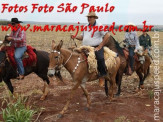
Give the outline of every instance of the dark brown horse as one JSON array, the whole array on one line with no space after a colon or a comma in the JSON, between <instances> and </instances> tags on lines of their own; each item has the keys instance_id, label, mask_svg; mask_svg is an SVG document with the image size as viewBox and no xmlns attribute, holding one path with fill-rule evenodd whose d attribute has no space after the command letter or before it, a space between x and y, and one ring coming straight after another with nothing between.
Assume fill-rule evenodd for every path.
<instances>
[{"instance_id":1,"label":"dark brown horse","mask_svg":"<svg viewBox=\"0 0 163 122\"><path fill-rule=\"evenodd\" d=\"M49 79L47 75L49 63L49 59L48 55L49 55L47 52L43 51L35 51L35 52L37 56L37 61L36 66L29 66L25 67L25 76L33 72L37 74L41 79L42 77L42 80L46 82L44 82L43 94L40 99L40 100L44 100L47 95L49 91L48 85L49 83ZM17 78L17 70L13 68L9 61L8 60L6 56L6 53L1 51L0 54L0 82L4 81L13 95L14 91L14 89L10 80L10 79L14 79Z\"/></svg>"},{"instance_id":2,"label":"dark brown horse","mask_svg":"<svg viewBox=\"0 0 163 122\"><path fill-rule=\"evenodd\" d=\"M119 70L118 71L116 78L116 82L118 86L118 90L117 95L120 95L121 91L121 87L122 77L124 73L126 74L128 67L128 63L129 63L127 59L126 59L124 54L123 52L123 48L121 48L118 42L111 36L110 36L108 40L108 42L105 46L109 47L112 50L118 53L121 61ZM135 70L137 74L139 77L139 88L143 88L145 86L143 86L145 78L148 76L151 62L150 59L150 57L146 55L145 57L145 61L142 65L140 62L141 61L135 60L134 64Z\"/></svg>"},{"instance_id":3,"label":"dark brown horse","mask_svg":"<svg viewBox=\"0 0 163 122\"><path fill-rule=\"evenodd\" d=\"M68 108L69 105L75 91L79 86L81 87L87 99L87 108L89 109L91 103L89 94L85 87L85 83L88 81L90 81L98 79L98 75L94 72L95 73L89 73L88 69L88 65L84 55L81 55L83 54L73 52L67 49L61 48L63 43L62 40L57 46L53 40L52 42L52 50L49 57L50 57L49 69L48 74L49 76L53 76L55 72L55 70L61 69L62 66L64 66L69 72L73 79L76 83L74 87L72 89L68 100L62 111L60 112L59 117L61 117ZM116 82L115 80L118 69L119 69L120 61L119 57L116 57L115 60L116 65L111 65L113 66L108 67L107 75L105 78L110 84L109 95L109 99L112 100L114 94L114 90L116 86Z\"/></svg>"}]
</instances>

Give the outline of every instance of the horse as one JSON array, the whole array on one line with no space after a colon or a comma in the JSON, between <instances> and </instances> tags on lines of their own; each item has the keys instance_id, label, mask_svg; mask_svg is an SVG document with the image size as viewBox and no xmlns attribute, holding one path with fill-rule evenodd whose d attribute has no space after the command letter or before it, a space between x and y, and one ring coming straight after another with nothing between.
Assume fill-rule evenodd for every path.
<instances>
[{"instance_id":1,"label":"horse","mask_svg":"<svg viewBox=\"0 0 163 122\"><path fill-rule=\"evenodd\" d=\"M118 42L110 35L110 36L106 44L104 45L106 46L110 49L117 53L118 53L120 60L121 61L119 69L116 76L116 82L118 86L118 90L116 94L118 97L120 95L121 91L121 85L123 74L124 73L126 72L127 62L127 61L123 52L123 48L121 48Z\"/></svg>"},{"instance_id":2,"label":"horse","mask_svg":"<svg viewBox=\"0 0 163 122\"><path fill-rule=\"evenodd\" d=\"M58 45L56 45L54 39L52 42L52 50L49 56L50 59L48 71L48 76L52 77L54 74L55 70L61 69L63 65L66 69L67 69L71 76L74 82L75 80L76 82L76 83L71 90L71 92L69 98L66 103L64 107L60 113L58 117L62 117L66 110L67 110L74 93L76 89L80 86L82 89L86 98L87 98L87 110L89 110L91 102L90 99L90 97L86 88L85 87L85 83L88 81L90 81L98 79L98 76L93 73L89 73L88 68L88 66L85 55L84 55L81 53L77 53L67 49L62 48L63 43L62 39ZM119 57L115 57L116 65L114 65L108 69L107 74L108 75L104 78L110 83L109 96L109 100L111 101L113 97L114 93L114 90L116 86L116 82L115 80L118 69L119 69L120 59Z\"/></svg>"},{"instance_id":3,"label":"horse","mask_svg":"<svg viewBox=\"0 0 163 122\"><path fill-rule=\"evenodd\" d=\"M37 61L35 66L26 66L25 69L25 76L26 76L33 72L37 74L44 82L43 94L40 99L40 100L44 100L46 97L49 91L48 84L49 86L49 79L47 75L49 63L49 58L48 55L50 54L44 51L37 51L36 49L35 53L37 57ZM5 51L1 51L0 54L0 82L4 81L8 87L11 93L14 95L14 89L10 80L13 79L17 78L17 70L14 68L13 67L8 58Z\"/></svg>"},{"instance_id":4,"label":"horse","mask_svg":"<svg viewBox=\"0 0 163 122\"><path fill-rule=\"evenodd\" d=\"M121 86L122 78L124 73L127 74L128 64L129 64L129 60L127 59L126 58L124 54L124 48L120 47L119 43L111 36L110 36L108 40L108 41L105 46L106 46L110 49L118 53L121 62L120 65L118 72L116 76L116 82L118 86L118 90L116 95L119 96L121 92ZM144 81L149 74L150 66L151 63L150 58L148 55L145 55L145 61L142 65L141 62L139 60L135 60L134 63L134 69L139 77L139 85L138 87L139 89L144 88ZM138 53L134 54L138 56L139 59L140 55Z\"/></svg>"}]
</instances>

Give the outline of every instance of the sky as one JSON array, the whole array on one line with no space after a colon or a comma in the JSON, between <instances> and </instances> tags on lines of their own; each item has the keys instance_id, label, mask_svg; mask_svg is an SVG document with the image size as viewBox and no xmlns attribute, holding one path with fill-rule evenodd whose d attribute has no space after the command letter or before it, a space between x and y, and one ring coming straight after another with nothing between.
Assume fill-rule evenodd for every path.
<instances>
[{"instance_id":1,"label":"sky","mask_svg":"<svg viewBox=\"0 0 163 122\"><path fill-rule=\"evenodd\" d=\"M163 9L162 4L163 6L163 1L161 0L68 0L70 1L64 0L0 0L0 12L1 10L2 12L2 4L7 3L10 5L8 6L13 6L18 3L18 6L23 6L27 5L29 10L25 13L17 13L11 12L9 13L6 9L3 13L1 12L0 14L0 19L6 19L10 20L12 17L16 17L23 21L29 21L50 22L63 22L76 23L78 22L83 23L87 23L87 19L86 16L89 12L89 8L84 9L84 13L80 15L81 9L82 11L81 7L82 3L86 3L90 5L91 6L104 6L105 8L105 4L109 3L109 7L111 6L115 6L115 9L111 12L102 12L96 13L99 17L98 21L103 24L111 24L114 22L117 24L127 24L129 21L138 25L141 25L143 21L147 20L147 24L154 25L163 25ZM30 5L34 3L38 3L40 6L43 5L47 4L50 6L54 6L54 8L53 12L49 13L38 12L36 11L33 13L31 13L32 9L32 5ZM66 12L68 13L62 12L56 12L57 10L57 6L61 4L62 3L72 3L72 6L78 6L77 11L73 13L74 12Z\"/></svg>"}]
</instances>

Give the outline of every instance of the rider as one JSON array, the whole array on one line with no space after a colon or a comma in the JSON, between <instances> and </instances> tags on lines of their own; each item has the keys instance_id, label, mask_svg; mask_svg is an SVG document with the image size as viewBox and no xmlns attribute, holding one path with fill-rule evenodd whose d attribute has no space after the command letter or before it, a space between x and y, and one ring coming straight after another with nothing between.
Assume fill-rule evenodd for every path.
<instances>
[{"instance_id":1,"label":"rider","mask_svg":"<svg viewBox=\"0 0 163 122\"><path fill-rule=\"evenodd\" d=\"M92 38L92 34L93 30L89 31L84 30L81 34L81 35L75 37L72 35L71 34L71 38L81 40L79 41L83 41L83 45L85 45L95 47L95 53L97 61L98 66L98 70L100 73L99 78L100 76L99 81L99 85L102 86L104 85L104 80L105 80L104 76L105 77L107 73L106 71L106 67L104 57L104 48L103 48L105 44L106 44L108 39L110 35L108 32L100 31L96 31L93 36ZM91 27L96 26L100 26L102 25L95 20L99 18L98 17L95 12L90 12L91 13L88 13L87 17L88 21L88 24L85 26Z\"/></svg>"},{"instance_id":2,"label":"rider","mask_svg":"<svg viewBox=\"0 0 163 122\"><path fill-rule=\"evenodd\" d=\"M131 30L130 28L136 27L134 26L136 25L132 23L128 23L128 28L125 34L125 42L128 43L129 54L129 58L131 70L129 73L131 75L133 73L134 69L134 55L136 51L137 53L137 50L139 47L140 46L136 31Z\"/></svg>"},{"instance_id":3,"label":"rider","mask_svg":"<svg viewBox=\"0 0 163 122\"><path fill-rule=\"evenodd\" d=\"M142 35L140 37L139 35L139 40L140 46L143 46L144 47L144 51L148 51L146 52L150 53L151 47L152 46L151 43L151 37L147 34L147 30L144 30Z\"/></svg>"},{"instance_id":4,"label":"rider","mask_svg":"<svg viewBox=\"0 0 163 122\"><path fill-rule=\"evenodd\" d=\"M22 21L19 21L18 18L12 18L11 21L12 26L16 28L16 30L13 29L13 30L10 35L10 36L6 38L9 41L11 41L11 47L12 45L15 49L15 53L14 56L17 64L19 75L18 79L19 78L20 79L24 79L24 75L25 73L23 64L22 59L21 59L24 53L27 49L26 44L26 35L25 31L21 30L20 23L22 23Z\"/></svg>"}]
</instances>

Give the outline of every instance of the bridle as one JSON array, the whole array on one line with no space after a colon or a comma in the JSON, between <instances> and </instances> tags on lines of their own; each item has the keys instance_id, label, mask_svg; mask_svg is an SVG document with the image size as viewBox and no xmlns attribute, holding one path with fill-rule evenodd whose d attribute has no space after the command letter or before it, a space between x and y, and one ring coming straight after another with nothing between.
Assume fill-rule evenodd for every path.
<instances>
[{"instance_id":1,"label":"bridle","mask_svg":"<svg viewBox=\"0 0 163 122\"><path fill-rule=\"evenodd\" d=\"M74 51L72 51L69 57L66 61L62 66L60 66L61 64L60 65L58 59L57 61L57 65L53 68L48 68L48 70L56 70L56 72L59 72L61 69L63 67L68 63L72 56L73 52ZM78 57L78 60L76 65L73 71L73 73L76 71L79 66L79 64L87 60L85 59L81 61L80 57ZM61 58L61 53L59 51L55 50L54 50L50 52L53 53L58 53ZM59 59L58 56L57 58Z\"/></svg>"},{"instance_id":2,"label":"bridle","mask_svg":"<svg viewBox=\"0 0 163 122\"><path fill-rule=\"evenodd\" d=\"M60 69L66 65L71 58L73 53L72 51L69 57L66 61L61 67L61 64L59 62L59 57L61 57L62 59L61 52L56 50L52 50L51 53L58 53L60 55L55 58L57 58L57 62L55 67L53 68L48 68L48 70L55 70L60 71Z\"/></svg>"}]
</instances>

